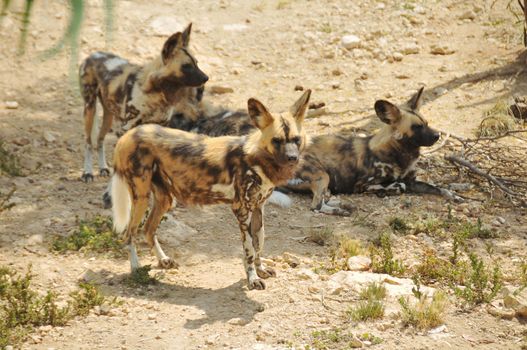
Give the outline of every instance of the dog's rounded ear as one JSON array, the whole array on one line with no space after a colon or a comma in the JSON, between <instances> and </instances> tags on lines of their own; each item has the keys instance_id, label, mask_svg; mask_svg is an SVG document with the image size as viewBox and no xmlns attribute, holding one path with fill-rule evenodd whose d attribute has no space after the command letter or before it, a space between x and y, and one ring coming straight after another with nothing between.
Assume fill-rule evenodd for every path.
<instances>
[{"instance_id":1,"label":"dog's rounded ear","mask_svg":"<svg viewBox=\"0 0 527 350\"><path fill-rule=\"evenodd\" d=\"M293 105L290 109L290 112L297 122L298 123L302 123L308 107L309 99L310 101L311 90L307 89L302 95Z\"/></svg>"},{"instance_id":2,"label":"dog's rounded ear","mask_svg":"<svg viewBox=\"0 0 527 350\"><path fill-rule=\"evenodd\" d=\"M192 27L192 23L189 23L187 27L185 29L182 34L182 46L186 48L187 48L189 44L191 31Z\"/></svg>"},{"instance_id":3,"label":"dog's rounded ear","mask_svg":"<svg viewBox=\"0 0 527 350\"><path fill-rule=\"evenodd\" d=\"M387 124L395 124L400 120L401 116L401 112L398 107L387 101L383 100L376 101L374 106L376 113L380 120Z\"/></svg>"},{"instance_id":4,"label":"dog's rounded ear","mask_svg":"<svg viewBox=\"0 0 527 350\"><path fill-rule=\"evenodd\" d=\"M407 100L406 106L411 109L409 110L415 111L419 110L420 107L422 103L422 97L424 89L424 87L421 87L417 92L417 93L412 96L408 102Z\"/></svg>"},{"instance_id":5,"label":"dog's rounded ear","mask_svg":"<svg viewBox=\"0 0 527 350\"><path fill-rule=\"evenodd\" d=\"M261 102L254 98L250 98L248 101L248 113L254 125L261 130L265 129L268 126L274 121L273 117L267 109Z\"/></svg>"},{"instance_id":6,"label":"dog's rounded ear","mask_svg":"<svg viewBox=\"0 0 527 350\"><path fill-rule=\"evenodd\" d=\"M177 32L169 37L166 41L163 46L162 53L162 60L165 65L174 55L175 50L183 45L183 41L182 34L181 32Z\"/></svg>"}]
</instances>

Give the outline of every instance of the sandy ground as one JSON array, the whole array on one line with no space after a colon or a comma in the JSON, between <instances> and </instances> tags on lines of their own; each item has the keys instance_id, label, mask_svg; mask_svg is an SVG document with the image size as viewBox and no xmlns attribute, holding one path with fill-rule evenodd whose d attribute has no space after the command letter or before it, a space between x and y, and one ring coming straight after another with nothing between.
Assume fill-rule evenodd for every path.
<instances>
[{"instance_id":1,"label":"sandy ground","mask_svg":"<svg viewBox=\"0 0 527 350\"><path fill-rule=\"evenodd\" d=\"M68 70L69 58L64 52L42 63L37 57L60 38L69 18L64 1L37 2L29 31L27 53L16 57L20 5L2 21L0 35L0 101L18 101L18 109L0 108L0 136L21 158L27 177L0 177L2 193L16 184L15 207L0 217L0 262L22 271L32 262L37 289L53 288L63 294L75 289L78 277L87 269L95 271L105 295L119 297L124 303L110 316L92 315L72 321L69 325L38 333L22 347L28 349L198 349L276 349L309 344L312 331L334 327L349 327L355 333L371 332L384 340L377 348L390 349L512 349L519 348L525 326L516 320L497 320L482 307L464 313L452 305L445 320L449 332L434 336L402 328L396 319L353 324L344 315L353 293L345 293L322 302L321 293L309 287L315 282L301 278L299 270L312 268L328 257L328 248L296 240L325 225L336 234L347 234L365 241L375 239L392 215L446 214L448 202L439 198L406 195L381 199L370 195L348 196L360 209L350 218L330 217L308 211L308 197L294 196L295 205L287 210L269 206L266 211L266 256L275 257L279 277L268 281L266 291L248 291L245 284L238 229L228 207L209 207L202 210L177 208L171 214L191 228L192 233L166 242L165 246L182 267L166 273L160 284L143 290L127 288L118 282L129 266L125 259L76 254L56 255L48 249L52 235L66 235L76 228L75 217L90 218L97 214L109 215L110 211L102 209L100 198L107 179L97 178L90 184L81 183L83 137L82 104ZM298 96L295 85L313 88L313 102L325 102L330 114L307 120L307 131L314 135L351 127L370 133L380 125L373 113L373 103L380 97L401 103L423 84L428 89L422 113L436 128L471 137L484 112L499 99L527 92L526 74L490 74L513 70L522 51L521 31L506 8L508 1L330 1L319 2L306 0L276 1L233 0L217 1L122 1L117 2L113 42L105 43L102 1L90 1L82 31L79 61L94 50L109 50L140 64L158 55L167 34L193 21L191 47L202 69L211 77L209 84L231 87L234 93L204 97L216 104L243 109L249 97L258 97L274 110L286 109ZM475 215L490 224L499 215L506 220L499 230L505 234L494 240L496 258L508 276L514 275L522 258L526 258L526 212L483 204ZM395 240L396 256L410 263L417 260L427 243L445 251L449 244L422 235ZM302 265L294 268L278 261L285 251L301 257ZM361 39L358 49L343 49L341 38L350 33ZM445 184L443 179L423 169L421 178ZM142 263L156 263L144 246L140 253ZM163 223L160 236L174 237L170 224ZM444 47L448 55L431 54L432 46ZM471 242L474 248L484 252L485 242ZM461 213L471 203L453 208ZM115 135L107 138L109 146L115 143Z\"/></svg>"}]
</instances>

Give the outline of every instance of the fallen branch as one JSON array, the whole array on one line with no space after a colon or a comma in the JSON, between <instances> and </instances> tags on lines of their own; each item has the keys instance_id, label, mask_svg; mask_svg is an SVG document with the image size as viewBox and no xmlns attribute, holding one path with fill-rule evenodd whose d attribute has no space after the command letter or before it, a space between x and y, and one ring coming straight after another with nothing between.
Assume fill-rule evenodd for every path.
<instances>
[{"instance_id":1,"label":"fallen branch","mask_svg":"<svg viewBox=\"0 0 527 350\"><path fill-rule=\"evenodd\" d=\"M492 175L485 172L467 160L453 155L445 156L445 159L451 162L465 167L476 174L485 178L490 182L497 186L503 191L511 196L516 197L517 194L512 191L508 188L500 181Z\"/></svg>"}]
</instances>

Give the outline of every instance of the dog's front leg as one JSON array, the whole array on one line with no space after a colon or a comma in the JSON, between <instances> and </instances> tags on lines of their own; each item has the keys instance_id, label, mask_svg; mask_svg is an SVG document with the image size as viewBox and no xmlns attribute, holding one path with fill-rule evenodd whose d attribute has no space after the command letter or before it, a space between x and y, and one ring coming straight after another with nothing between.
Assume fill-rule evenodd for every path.
<instances>
[{"instance_id":1,"label":"dog's front leg","mask_svg":"<svg viewBox=\"0 0 527 350\"><path fill-rule=\"evenodd\" d=\"M442 196L448 199L458 202L464 202L463 198L446 189L438 187L428 183L420 181L415 180L406 182L407 190L414 193L423 194L429 194Z\"/></svg>"},{"instance_id":2,"label":"dog's front leg","mask_svg":"<svg viewBox=\"0 0 527 350\"><path fill-rule=\"evenodd\" d=\"M259 277L265 279L271 277L275 277L276 273L273 269L265 266L261 261L260 254L263 249L265 236L264 226L263 219L263 206L253 210L251 216L250 228L250 232L252 239L253 246L255 250L255 262L256 272Z\"/></svg>"},{"instance_id":3,"label":"dog's front leg","mask_svg":"<svg viewBox=\"0 0 527 350\"><path fill-rule=\"evenodd\" d=\"M265 283L258 276L255 265L256 252L254 246L260 243L253 242L251 231L252 212L247 207L246 203L240 202L233 202L233 211L239 223L241 234L242 244L244 251L244 257L243 261L248 281L248 288L261 290L265 289Z\"/></svg>"}]
</instances>

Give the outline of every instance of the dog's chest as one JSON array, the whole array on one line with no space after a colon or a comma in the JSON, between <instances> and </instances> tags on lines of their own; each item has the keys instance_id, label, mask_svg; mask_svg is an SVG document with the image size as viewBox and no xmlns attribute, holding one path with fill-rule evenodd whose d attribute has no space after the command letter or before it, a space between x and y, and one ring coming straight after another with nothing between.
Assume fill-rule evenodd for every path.
<instances>
[{"instance_id":1,"label":"dog's chest","mask_svg":"<svg viewBox=\"0 0 527 350\"><path fill-rule=\"evenodd\" d=\"M247 206L251 208L260 207L272 193L275 187L271 180L266 177L263 171L259 166L247 169L244 173L242 173L237 184L238 195L236 196L239 201L246 203Z\"/></svg>"}]
</instances>

